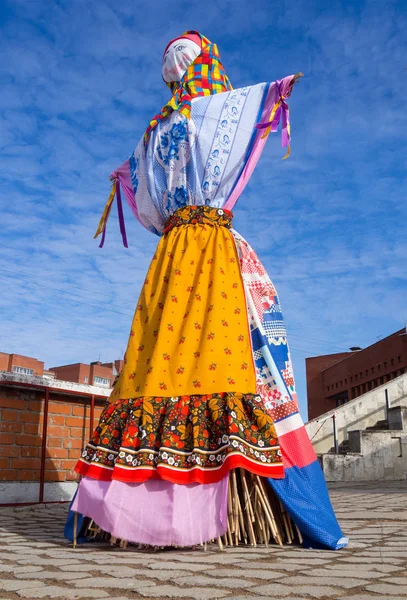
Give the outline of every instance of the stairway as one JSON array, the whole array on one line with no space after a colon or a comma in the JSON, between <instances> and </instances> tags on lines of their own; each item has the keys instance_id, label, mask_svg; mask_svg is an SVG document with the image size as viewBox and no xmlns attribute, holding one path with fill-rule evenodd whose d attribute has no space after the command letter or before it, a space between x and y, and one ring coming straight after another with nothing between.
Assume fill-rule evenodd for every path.
<instances>
[{"instance_id":1,"label":"stairway","mask_svg":"<svg viewBox=\"0 0 407 600\"><path fill-rule=\"evenodd\" d=\"M334 447L319 457L327 481L363 481L386 480L407 480L407 406L397 406L389 409L387 415L387 419L378 420L374 425L361 429L348 431L348 438L341 443L336 454Z\"/></svg>"}]
</instances>

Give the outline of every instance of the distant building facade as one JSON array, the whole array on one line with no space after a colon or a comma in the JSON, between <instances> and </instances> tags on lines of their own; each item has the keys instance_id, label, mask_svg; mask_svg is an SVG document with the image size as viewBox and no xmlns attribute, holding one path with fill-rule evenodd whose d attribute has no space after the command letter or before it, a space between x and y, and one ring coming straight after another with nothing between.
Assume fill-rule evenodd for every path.
<instances>
[{"instance_id":1,"label":"distant building facade","mask_svg":"<svg viewBox=\"0 0 407 600\"><path fill-rule=\"evenodd\" d=\"M0 371L12 372L25 375L42 376L44 373L44 362L38 360L34 358L16 354L9 354L0 352Z\"/></svg>"},{"instance_id":2,"label":"distant building facade","mask_svg":"<svg viewBox=\"0 0 407 600\"><path fill-rule=\"evenodd\" d=\"M108 363L103 363L99 361L93 362L89 364L79 363L58 366L45 370L43 362L31 357L15 354L9 354L0 352L0 371L24 375L46 377L64 381L91 385L100 387L111 388L116 377L121 370L124 364L122 360L118 360Z\"/></svg>"},{"instance_id":3,"label":"distant building facade","mask_svg":"<svg viewBox=\"0 0 407 600\"><path fill-rule=\"evenodd\" d=\"M124 364L122 360L117 360L110 363L104 363L96 361L89 364L79 363L58 366L50 368L50 371L53 372L58 380L68 381L109 388L112 386L116 376L121 370Z\"/></svg>"},{"instance_id":4,"label":"distant building facade","mask_svg":"<svg viewBox=\"0 0 407 600\"><path fill-rule=\"evenodd\" d=\"M306 358L306 368L308 411L309 419L313 419L324 413L360 396L369 391L407 372L407 333L405 328L364 349L352 349L348 352Z\"/></svg>"}]
</instances>

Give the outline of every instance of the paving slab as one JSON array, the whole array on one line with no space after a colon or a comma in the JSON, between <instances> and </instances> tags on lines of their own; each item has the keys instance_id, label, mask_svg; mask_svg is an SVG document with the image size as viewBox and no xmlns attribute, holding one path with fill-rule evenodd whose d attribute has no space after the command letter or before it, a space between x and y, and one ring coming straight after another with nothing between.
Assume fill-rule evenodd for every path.
<instances>
[{"instance_id":1,"label":"paving slab","mask_svg":"<svg viewBox=\"0 0 407 600\"><path fill-rule=\"evenodd\" d=\"M216 546L191 550L149 551L130 546L125 550L94 543L74 548L62 537L68 505L55 505L0 508L0 600L36 599L87 600L108 599L115 600L166 599L213 600L219 599L242 600L271 598L275 600L400 600L407 597L407 486L405 482L381 482L373 484L333 486L331 497L345 535L352 539L349 547L338 552L303 549L295 546L243 547L228 547L221 553Z\"/></svg>"}]
</instances>

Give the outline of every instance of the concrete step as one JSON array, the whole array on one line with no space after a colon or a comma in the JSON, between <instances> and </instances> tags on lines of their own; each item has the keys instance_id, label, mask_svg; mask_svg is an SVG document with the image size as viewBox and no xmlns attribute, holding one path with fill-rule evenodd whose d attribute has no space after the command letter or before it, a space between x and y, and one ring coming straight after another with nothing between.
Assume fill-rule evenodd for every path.
<instances>
[{"instance_id":1,"label":"concrete step","mask_svg":"<svg viewBox=\"0 0 407 600\"><path fill-rule=\"evenodd\" d=\"M387 419L383 420L380 420L374 425L366 428L366 431L379 430L389 430L389 424Z\"/></svg>"}]
</instances>

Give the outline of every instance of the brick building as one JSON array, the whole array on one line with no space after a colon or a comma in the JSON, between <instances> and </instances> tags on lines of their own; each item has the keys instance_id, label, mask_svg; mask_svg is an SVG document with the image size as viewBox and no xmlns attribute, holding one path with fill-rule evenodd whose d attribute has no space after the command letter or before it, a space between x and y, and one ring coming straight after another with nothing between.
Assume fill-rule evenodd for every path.
<instances>
[{"instance_id":1,"label":"brick building","mask_svg":"<svg viewBox=\"0 0 407 600\"><path fill-rule=\"evenodd\" d=\"M405 328L364 349L353 348L348 352L306 358L306 370L308 409L309 419L313 419L324 413L360 396L365 393L407 372L407 332Z\"/></svg>"},{"instance_id":2,"label":"brick building","mask_svg":"<svg viewBox=\"0 0 407 600\"><path fill-rule=\"evenodd\" d=\"M89 364L77 363L52 367L49 370L54 373L56 378L61 380L87 384L110 388L113 384L115 377L121 371L123 364L123 360L117 360L110 363L102 363L98 360Z\"/></svg>"},{"instance_id":3,"label":"brick building","mask_svg":"<svg viewBox=\"0 0 407 600\"><path fill-rule=\"evenodd\" d=\"M38 361L37 359L17 354L9 354L0 352L0 371L13 372L27 375L42 376L44 373L44 362Z\"/></svg>"},{"instance_id":4,"label":"brick building","mask_svg":"<svg viewBox=\"0 0 407 600\"><path fill-rule=\"evenodd\" d=\"M48 370L44 370L44 363L34 358L16 354L9 354L0 352L0 371L36 376L45 376L55 379L98 386L107 388L111 388L116 376L121 370L124 364L122 360L118 360L108 363L104 363L96 361L89 364L77 363L53 367Z\"/></svg>"}]
</instances>

